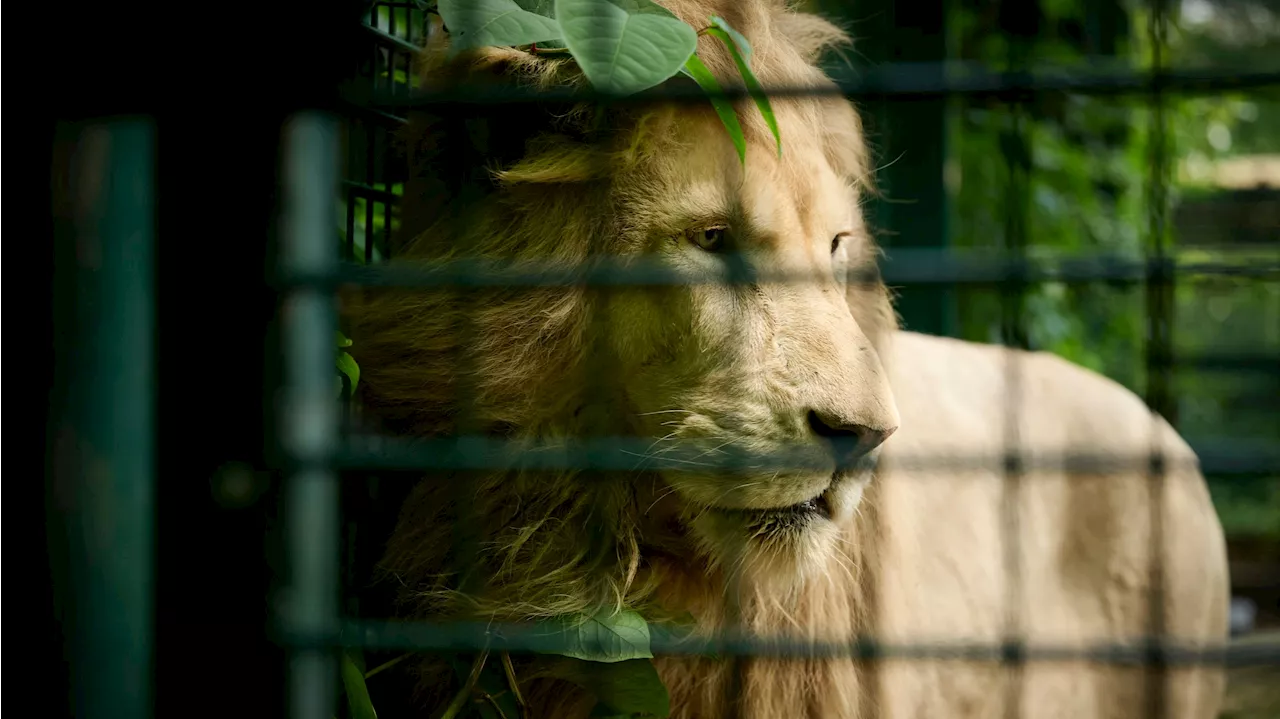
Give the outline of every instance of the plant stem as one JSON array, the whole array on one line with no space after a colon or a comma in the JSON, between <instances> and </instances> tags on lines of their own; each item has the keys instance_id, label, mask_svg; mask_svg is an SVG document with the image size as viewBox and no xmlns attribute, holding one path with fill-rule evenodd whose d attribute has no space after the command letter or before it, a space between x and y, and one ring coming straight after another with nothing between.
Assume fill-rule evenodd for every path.
<instances>
[{"instance_id":1,"label":"plant stem","mask_svg":"<svg viewBox=\"0 0 1280 719\"><path fill-rule=\"evenodd\" d=\"M365 674L365 679L368 679L380 672L393 666L413 654L410 652L392 659L376 667Z\"/></svg>"},{"instance_id":2,"label":"plant stem","mask_svg":"<svg viewBox=\"0 0 1280 719\"><path fill-rule=\"evenodd\" d=\"M527 708L519 689L512 662L508 652L502 652L501 657L503 668L510 688L518 706L523 714L527 714Z\"/></svg>"},{"instance_id":3,"label":"plant stem","mask_svg":"<svg viewBox=\"0 0 1280 719\"><path fill-rule=\"evenodd\" d=\"M500 719L508 719L494 697L484 692L482 696L492 707L498 715Z\"/></svg>"},{"instance_id":4,"label":"plant stem","mask_svg":"<svg viewBox=\"0 0 1280 719\"><path fill-rule=\"evenodd\" d=\"M454 719L462 709L475 687L488 655L487 649L478 655L471 668L470 673L463 687L437 719Z\"/></svg>"}]
</instances>

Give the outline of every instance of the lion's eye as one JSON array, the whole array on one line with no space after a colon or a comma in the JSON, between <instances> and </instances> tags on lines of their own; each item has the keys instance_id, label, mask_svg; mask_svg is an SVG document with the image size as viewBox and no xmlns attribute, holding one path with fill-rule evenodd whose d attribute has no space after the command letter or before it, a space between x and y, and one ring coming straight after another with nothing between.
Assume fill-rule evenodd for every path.
<instances>
[{"instance_id":1,"label":"lion's eye","mask_svg":"<svg viewBox=\"0 0 1280 719\"><path fill-rule=\"evenodd\" d=\"M693 231L690 234L690 240L697 246L705 251L712 252L716 252L722 249L725 242L727 231L727 227L711 227Z\"/></svg>"},{"instance_id":2,"label":"lion's eye","mask_svg":"<svg viewBox=\"0 0 1280 719\"><path fill-rule=\"evenodd\" d=\"M847 283L848 265L848 249L844 242L847 238L847 233L839 233L833 237L831 244L832 269L835 278L838 283L843 284Z\"/></svg>"}]
</instances>

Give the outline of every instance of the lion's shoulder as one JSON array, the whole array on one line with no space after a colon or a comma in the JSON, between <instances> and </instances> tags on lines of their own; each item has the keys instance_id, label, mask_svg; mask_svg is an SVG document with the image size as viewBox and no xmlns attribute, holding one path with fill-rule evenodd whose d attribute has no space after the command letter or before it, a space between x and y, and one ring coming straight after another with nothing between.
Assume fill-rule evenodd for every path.
<instances>
[{"instance_id":1,"label":"lion's shoulder","mask_svg":"<svg viewBox=\"0 0 1280 719\"><path fill-rule=\"evenodd\" d=\"M977 591L994 564L980 571L969 564L979 556L998 557L990 527L1000 522L1004 458L1012 442L1026 463L1021 492L1024 510L1039 519L1023 537L1031 553L1026 560L1047 573L1039 579L1044 587L1061 587L1043 597L1046 606L1061 602L1094 632L1142 632L1151 542L1149 459L1154 449L1165 458L1162 518L1168 631L1189 639L1223 639L1226 626L1227 574L1223 533L1193 449L1169 423L1152 412L1138 394L1102 375L1047 352L1030 352L903 332L895 335L890 365L903 426L885 447L890 472L884 494L893 506L884 508L897 533L919 543L937 567L952 567L967 592ZM964 461L981 458L971 474L927 463L952 458ZM1009 433L1008 410L1019 412L1016 435ZM1111 597L1100 614L1093 603L1096 596ZM1076 463L1081 459L1100 460L1100 470Z\"/></svg>"},{"instance_id":2,"label":"lion's shoulder","mask_svg":"<svg viewBox=\"0 0 1280 719\"><path fill-rule=\"evenodd\" d=\"M1194 451L1167 421L1151 412L1143 398L1117 381L1049 352L1023 350L901 331L894 337L891 362L894 391L905 425L915 421L935 431L944 423L953 427L962 423L964 442L984 446L1006 440L1005 419L1011 409L1020 415L1020 433L1027 442L1044 446L1055 445L1067 450L1125 454L1152 447L1153 439L1159 439L1159 449L1172 460L1194 463Z\"/></svg>"}]
</instances>

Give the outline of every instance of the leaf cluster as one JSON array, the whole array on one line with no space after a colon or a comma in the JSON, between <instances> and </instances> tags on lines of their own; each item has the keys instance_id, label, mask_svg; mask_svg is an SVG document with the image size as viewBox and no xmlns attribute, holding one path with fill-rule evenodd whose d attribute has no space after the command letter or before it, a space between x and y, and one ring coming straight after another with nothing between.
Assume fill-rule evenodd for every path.
<instances>
[{"instance_id":1,"label":"leaf cluster","mask_svg":"<svg viewBox=\"0 0 1280 719\"><path fill-rule=\"evenodd\" d=\"M735 146L741 163L745 163L746 145L744 133L732 104L725 97L722 87L696 53L698 35L707 35L720 41L728 49L751 96L774 137L780 155L781 140L772 106L750 67L751 48L747 40L720 17L712 16L707 27L697 30L652 0L440 0L437 9L450 36L450 53L488 46L523 48L536 53L568 53L594 88L605 94L625 96L647 90L683 73L706 92Z\"/></svg>"}]
</instances>

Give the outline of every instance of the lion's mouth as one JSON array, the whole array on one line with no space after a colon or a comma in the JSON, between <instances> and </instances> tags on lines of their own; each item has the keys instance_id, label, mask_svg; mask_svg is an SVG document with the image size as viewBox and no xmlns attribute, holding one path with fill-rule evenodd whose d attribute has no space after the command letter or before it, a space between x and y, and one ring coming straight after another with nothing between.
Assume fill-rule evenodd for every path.
<instances>
[{"instance_id":1,"label":"lion's mouth","mask_svg":"<svg viewBox=\"0 0 1280 719\"><path fill-rule=\"evenodd\" d=\"M831 505L828 497L829 491L825 491L818 496L793 505L776 510L765 510L779 513L797 516L819 516L828 520L831 516Z\"/></svg>"},{"instance_id":2,"label":"lion's mouth","mask_svg":"<svg viewBox=\"0 0 1280 719\"><path fill-rule=\"evenodd\" d=\"M750 525L759 529L771 527L776 528L800 526L816 519L830 519L832 515L832 507L830 499L831 488L829 487L820 494L795 504L781 507L761 509L721 509L720 511L736 514L744 519Z\"/></svg>"}]
</instances>

